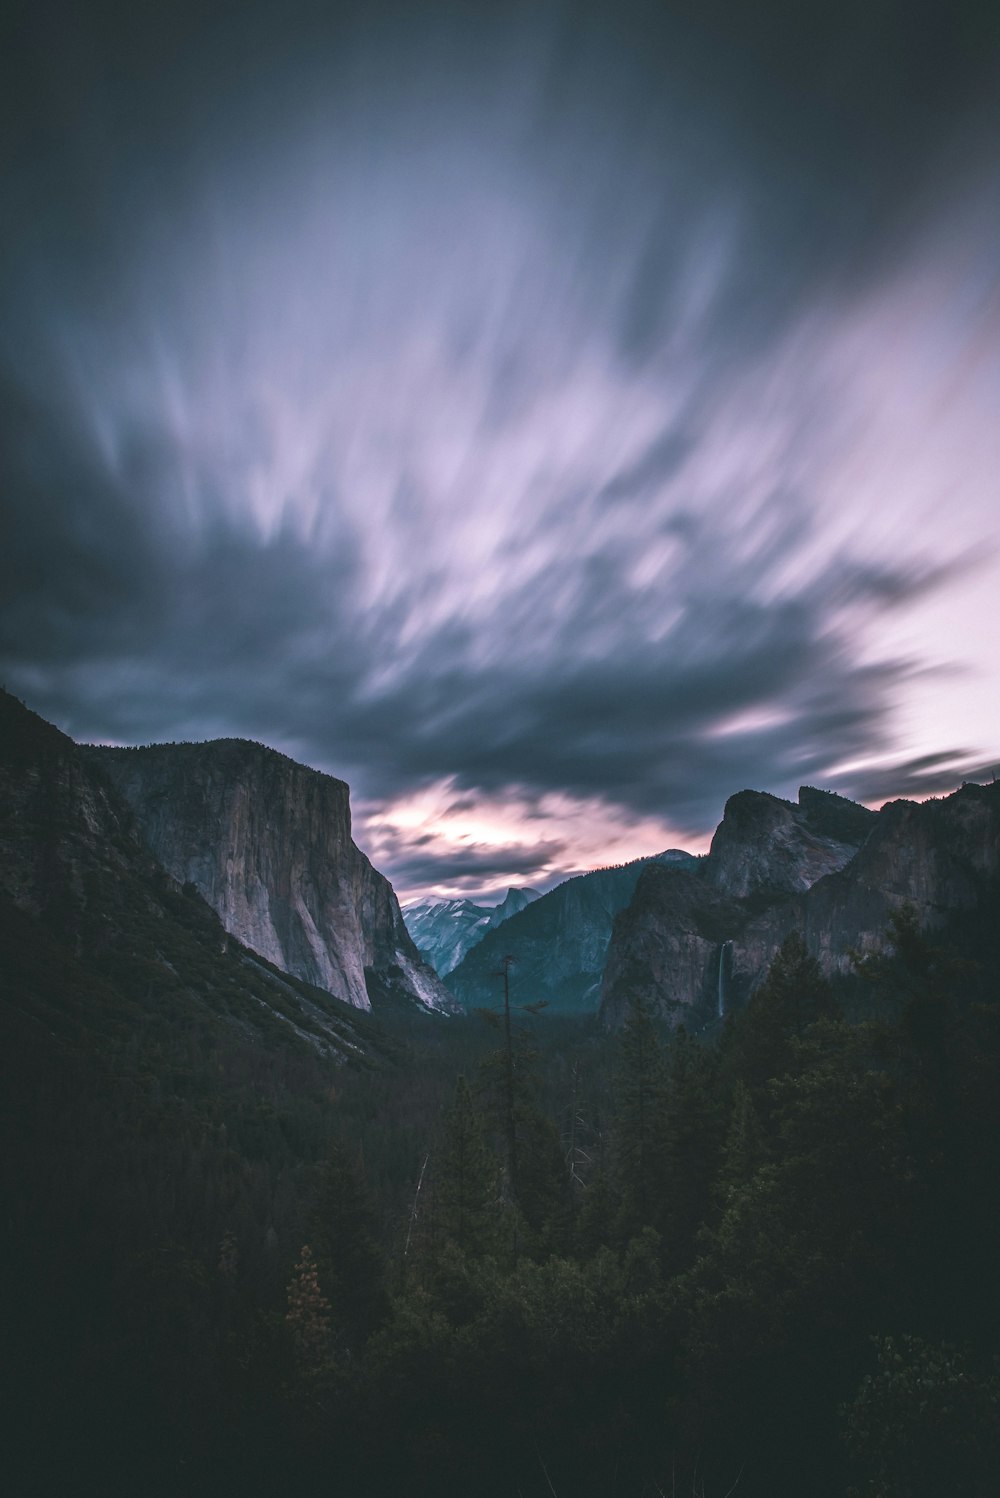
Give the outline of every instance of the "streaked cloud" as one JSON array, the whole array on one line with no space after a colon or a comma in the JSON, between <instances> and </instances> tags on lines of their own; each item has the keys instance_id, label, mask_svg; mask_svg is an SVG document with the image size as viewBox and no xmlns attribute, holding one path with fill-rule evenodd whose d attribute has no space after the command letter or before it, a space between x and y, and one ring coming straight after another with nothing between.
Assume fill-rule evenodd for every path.
<instances>
[{"instance_id":1,"label":"streaked cloud","mask_svg":"<svg viewBox=\"0 0 1000 1498\"><path fill-rule=\"evenodd\" d=\"M21 130L9 198L22 235L6 251L0 315L0 473L12 537L1 562L0 664L8 684L76 735L125 741L248 733L351 780L361 842L406 889L488 889L705 838L729 793L748 784L787 793L808 780L867 797L958 783L996 744L1000 329L990 30L975 45L962 7L933 40L915 34L904 5L885 14L880 38L860 4L824 17L722 7L718 31L692 12L643 6L503 6L472 20L432 6L417 19L394 7L253 9L212 29L196 7L163 8L177 45L155 78L136 76L134 43L149 21L123 10L112 26L70 16L64 52L22 40L25 78L10 85Z\"/></svg>"}]
</instances>

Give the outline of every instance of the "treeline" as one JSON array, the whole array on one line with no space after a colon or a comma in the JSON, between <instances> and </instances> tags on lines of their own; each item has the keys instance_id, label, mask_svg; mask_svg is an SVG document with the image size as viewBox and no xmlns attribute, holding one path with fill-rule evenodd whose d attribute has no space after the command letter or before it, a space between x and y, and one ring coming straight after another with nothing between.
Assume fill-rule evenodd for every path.
<instances>
[{"instance_id":1,"label":"treeline","mask_svg":"<svg viewBox=\"0 0 1000 1498\"><path fill-rule=\"evenodd\" d=\"M12 1288L29 1445L19 1492L245 1493L470 1495L474 1498L650 1498L675 1494L751 1498L931 1498L993 1494L1000 1457L1000 1203L1000 1015L993 967L977 968L930 944L904 915L892 932L892 955L864 964L865 1018L848 1022L798 937L788 939L764 984L713 1045L667 1031L638 1003L617 1041L574 1024L513 1012L510 1025L416 1017L387 1024L402 1059L337 1077L323 1105L314 1075L301 1102L237 1084L241 1136L227 1144L228 1176L206 1176L214 1145L191 1157L192 1132L215 1106L193 1099L172 1124L144 1090L137 1124L150 1138L117 1143L84 1071L63 1082L108 1159L126 1161L133 1178L97 1197L98 1221L65 1168L55 1182L75 1205L48 1208L56 1233L39 1265L20 1255ZM132 1210L145 1192L163 1198L150 1240ZM125 1097L117 1099L114 1128L129 1129ZM187 1094L206 1070L188 1056ZM37 1172L53 1141L35 1140ZM91 1158L78 1142L74 1171Z\"/></svg>"}]
</instances>

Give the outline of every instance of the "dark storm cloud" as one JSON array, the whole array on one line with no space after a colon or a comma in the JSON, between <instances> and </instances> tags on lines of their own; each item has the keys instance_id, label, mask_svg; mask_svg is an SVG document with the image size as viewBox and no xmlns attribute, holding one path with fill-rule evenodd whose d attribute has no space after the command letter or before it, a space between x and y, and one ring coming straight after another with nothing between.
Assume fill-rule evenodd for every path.
<instances>
[{"instance_id":1,"label":"dark storm cloud","mask_svg":"<svg viewBox=\"0 0 1000 1498\"><path fill-rule=\"evenodd\" d=\"M500 848L486 845L440 851L423 856L404 846L395 850L386 850L397 880L409 887L418 887L438 883L482 887L492 881L531 875L543 864L559 860L566 852L566 846L557 840L548 840L541 845L507 846Z\"/></svg>"},{"instance_id":2,"label":"dark storm cloud","mask_svg":"<svg viewBox=\"0 0 1000 1498\"><path fill-rule=\"evenodd\" d=\"M345 776L372 803L450 779L454 815L514 786L532 818L549 792L600 799L701 832L742 785L786 791L893 748L892 712L924 664L913 648L872 648L886 620L949 587L983 548L955 520L875 536L871 485L905 492L911 431L876 453L866 379L911 313L903 292L880 321L907 256L927 260L918 311L944 262L933 206L941 177L983 174L997 136L990 102L1000 24L994 7L710 5L339 6L15 6L6 47L7 235L0 256L0 478L8 542L0 557L0 665L9 685L76 736L130 740L247 733ZM946 220L964 255L964 300L933 324L927 368L976 353L996 268L983 269L981 193L971 217ZM571 851L556 844L443 850L418 840L389 849L394 875L412 881L524 874ZM846 791L944 785L960 753L836 781ZM962 432L920 467L945 481Z\"/></svg>"}]
</instances>

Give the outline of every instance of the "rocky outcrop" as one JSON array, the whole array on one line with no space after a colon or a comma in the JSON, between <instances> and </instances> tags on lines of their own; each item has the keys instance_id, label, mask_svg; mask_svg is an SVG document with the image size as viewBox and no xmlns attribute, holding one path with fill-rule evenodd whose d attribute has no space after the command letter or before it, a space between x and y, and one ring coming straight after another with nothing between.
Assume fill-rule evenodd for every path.
<instances>
[{"instance_id":1,"label":"rocky outcrop","mask_svg":"<svg viewBox=\"0 0 1000 1498\"><path fill-rule=\"evenodd\" d=\"M505 899L490 911L488 925L490 929L495 929L541 897L539 891L528 888L516 888L512 887L508 889Z\"/></svg>"},{"instance_id":2,"label":"rocky outcrop","mask_svg":"<svg viewBox=\"0 0 1000 1498\"><path fill-rule=\"evenodd\" d=\"M137 749L87 748L89 763L100 768L133 811L146 846L177 881L195 887L218 914L227 932L272 963L360 1009L371 1008L371 993L392 993L432 1009L449 1010L455 1005L434 972L423 962L407 931L392 887L352 842L348 785L262 746L242 740L221 740L203 744L169 744Z\"/></svg>"},{"instance_id":3,"label":"rocky outcrop","mask_svg":"<svg viewBox=\"0 0 1000 1498\"><path fill-rule=\"evenodd\" d=\"M502 957L509 955L515 959L511 974L512 995L518 1003L546 1002L552 1012L595 1013L600 1001L601 984L614 918L629 903L643 869L653 860L640 860L621 867L594 871L566 881L484 936L449 977L449 987L467 1008L495 1006L500 992L497 975ZM696 866L697 860L681 850L671 850L658 858L681 867Z\"/></svg>"},{"instance_id":4,"label":"rocky outcrop","mask_svg":"<svg viewBox=\"0 0 1000 1498\"><path fill-rule=\"evenodd\" d=\"M742 1003L765 972L785 936L797 929L827 975L850 972L853 952L880 948L892 913L905 904L913 905L922 926L933 927L955 913L976 908L989 897L1000 872L1000 785L967 785L947 799L922 803L894 802L875 813L832 794L803 788L797 806L762 793L742 792L729 800L709 855L694 872L650 868L640 878L633 901L616 921L602 987L602 1017L612 1028L622 1022L631 996L638 993L671 1022L705 1022Z\"/></svg>"},{"instance_id":5,"label":"rocky outcrop","mask_svg":"<svg viewBox=\"0 0 1000 1498\"><path fill-rule=\"evenodd\" d=\"M709 1014L717 995L720 962L725 962L724 947L731 931L740 924L741 904L718 892L704 876L703 865L691 869L652 864L641 873L631 902L615 921L601 986L601 1011L605 1024L616 1029L624 1020L632 998L642 998L651 1009L679 1024L691 1010Z\"/></svg>"},{"instance_id":6,"label":"rocky outcrop","mask_svg":"<svg viewBox=\"0 0 1000 1498\"><path fill-rule=\"evenodd\" d=\"M704 877L721 893L735 899L799 893L808 889L820 878L841 869L853 856L877 819L877 814L831 793L803 787L797 805L766 793L745 790L729 798L704 865Z\"/></svg>"}]
</instances>

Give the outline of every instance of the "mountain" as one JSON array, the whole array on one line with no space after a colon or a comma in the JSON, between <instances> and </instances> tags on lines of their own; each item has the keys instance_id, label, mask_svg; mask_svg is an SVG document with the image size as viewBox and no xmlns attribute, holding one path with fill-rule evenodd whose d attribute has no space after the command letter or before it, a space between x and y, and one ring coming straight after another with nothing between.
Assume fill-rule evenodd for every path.
<instances>
[{"instance_id":1,"label":"mountain","mask_svg":"<svg viewBox=\"0 0 1000 1498\"><path fill-rule=\"evenodd\" d=\"M12 1493L193 1491L184 1477L204 1460L203 1437L231 1389L226 1344L250 1348L234 1309L265 1297L280 1325L284 1282L308 1233L319 1172L343 1123L338 1105L346 1090L392 1089L401 1048L373 1017L276 968L225 933L217 915L191 885L183 887L163 869L140 838L131 809L88 754L10 695L0 692L0 1193L4 1214L0 1307L9 1369L4 1470Z\"/></svg>"},{"instance_id":2,"label":"mountain","mask_svg":"<svg viewBox=\"0 0 1000 1498\"><path fill-rule=\"evenodd\" d=\"M545 1001L553 1011L580 1013L597 1011L600 985L615 916L629 903L642 870L650 863L659 861L678 867L696 866L697 860L681 850L671 850L651 859L641 859L620 867L599 870L573 877L484 935L449 976L449 988L466 1008L495 1006L499 991L497 975L502 957L510 954L516 960L511 976L516 1002Z\"/></svg>"},{"instance_id":3,"label":"mountain","mask_svg":"<svg viewBox=\"0 0 1000 1498\"><path fill-rule=\"evenodd\" d=\"M146 846L179 884L193 886L217 913L226 931L277 966L363 1010L387 995L443 1012L455 1007L450 995L420 956L407 931L392 887L352 841L349 790L343 781L304 766L269 748L243 740L227 739L204 743L159 745L132 750L87 746L83 752L89 765L101 771L130 806Z\"/></svg>"},{"instance_id":4,"label":"mountain","mask_svg":"<svg viewBox=\"0 0 1000 1498\"><path fill-rule=\"evenodd\" d=\"M516 888L510 887L503 901L491 910L488 924L490 929L495 929L516 914L541 897L540 892L530 888Z\"/></svg>"},{"instance_id":5,"label":"mountain","mask_svg":"<svg viewBox=\"0 0 1000 1498\"><path fill-rule=\"evenodd\" d=\"M414 902L403 910L404 920L421 956L442 978L449 974L488 930L494 929L540 896L535 890L510 888L503 902L495 907L482 906L465 899Z\"/></svg>"},{"instance_id":6,"label":"mountain","mask_svg":"<svg viewBox=\"0 0 1000 1498\"><path fill-rule=\"evenodd\" d=\"M623 1021L631 996L640 995L670 1021L715 1018L746 999L790 931L798 930L827 975L850 973L853 952L879 950L891 915L904 904L914 905L920 925L931 927L960 912L974 910L995 897L995 882L1000 872L1000 785L967 785L948 798L919 804L898 800L874 812L830 793L803 787L797 805L764 793L745 791L729 799L708 856L695 868L649 867L638 881L632 902L616 921L602 986L601 1015L612 1028Z\"/></svg>"},{"instance_id":7,"label":"mountain","mask_svg":"<svg viewBox=\"0 0 1000 1498\"><path fill-rule=\"evenodd\" d=\"M19 1013L43 1025L56 1042L109 1030L139 1030L194 1023L220 1040L240 1037L252 1043L282 1043L339 1061L366 1048L351 1009L320 989L282 973L226 934L217 916L195 889L173 880L143 843L129 808L85 751L6 692L0 692L0 945L8 995Z\"/></svg>"}]
</instances>

